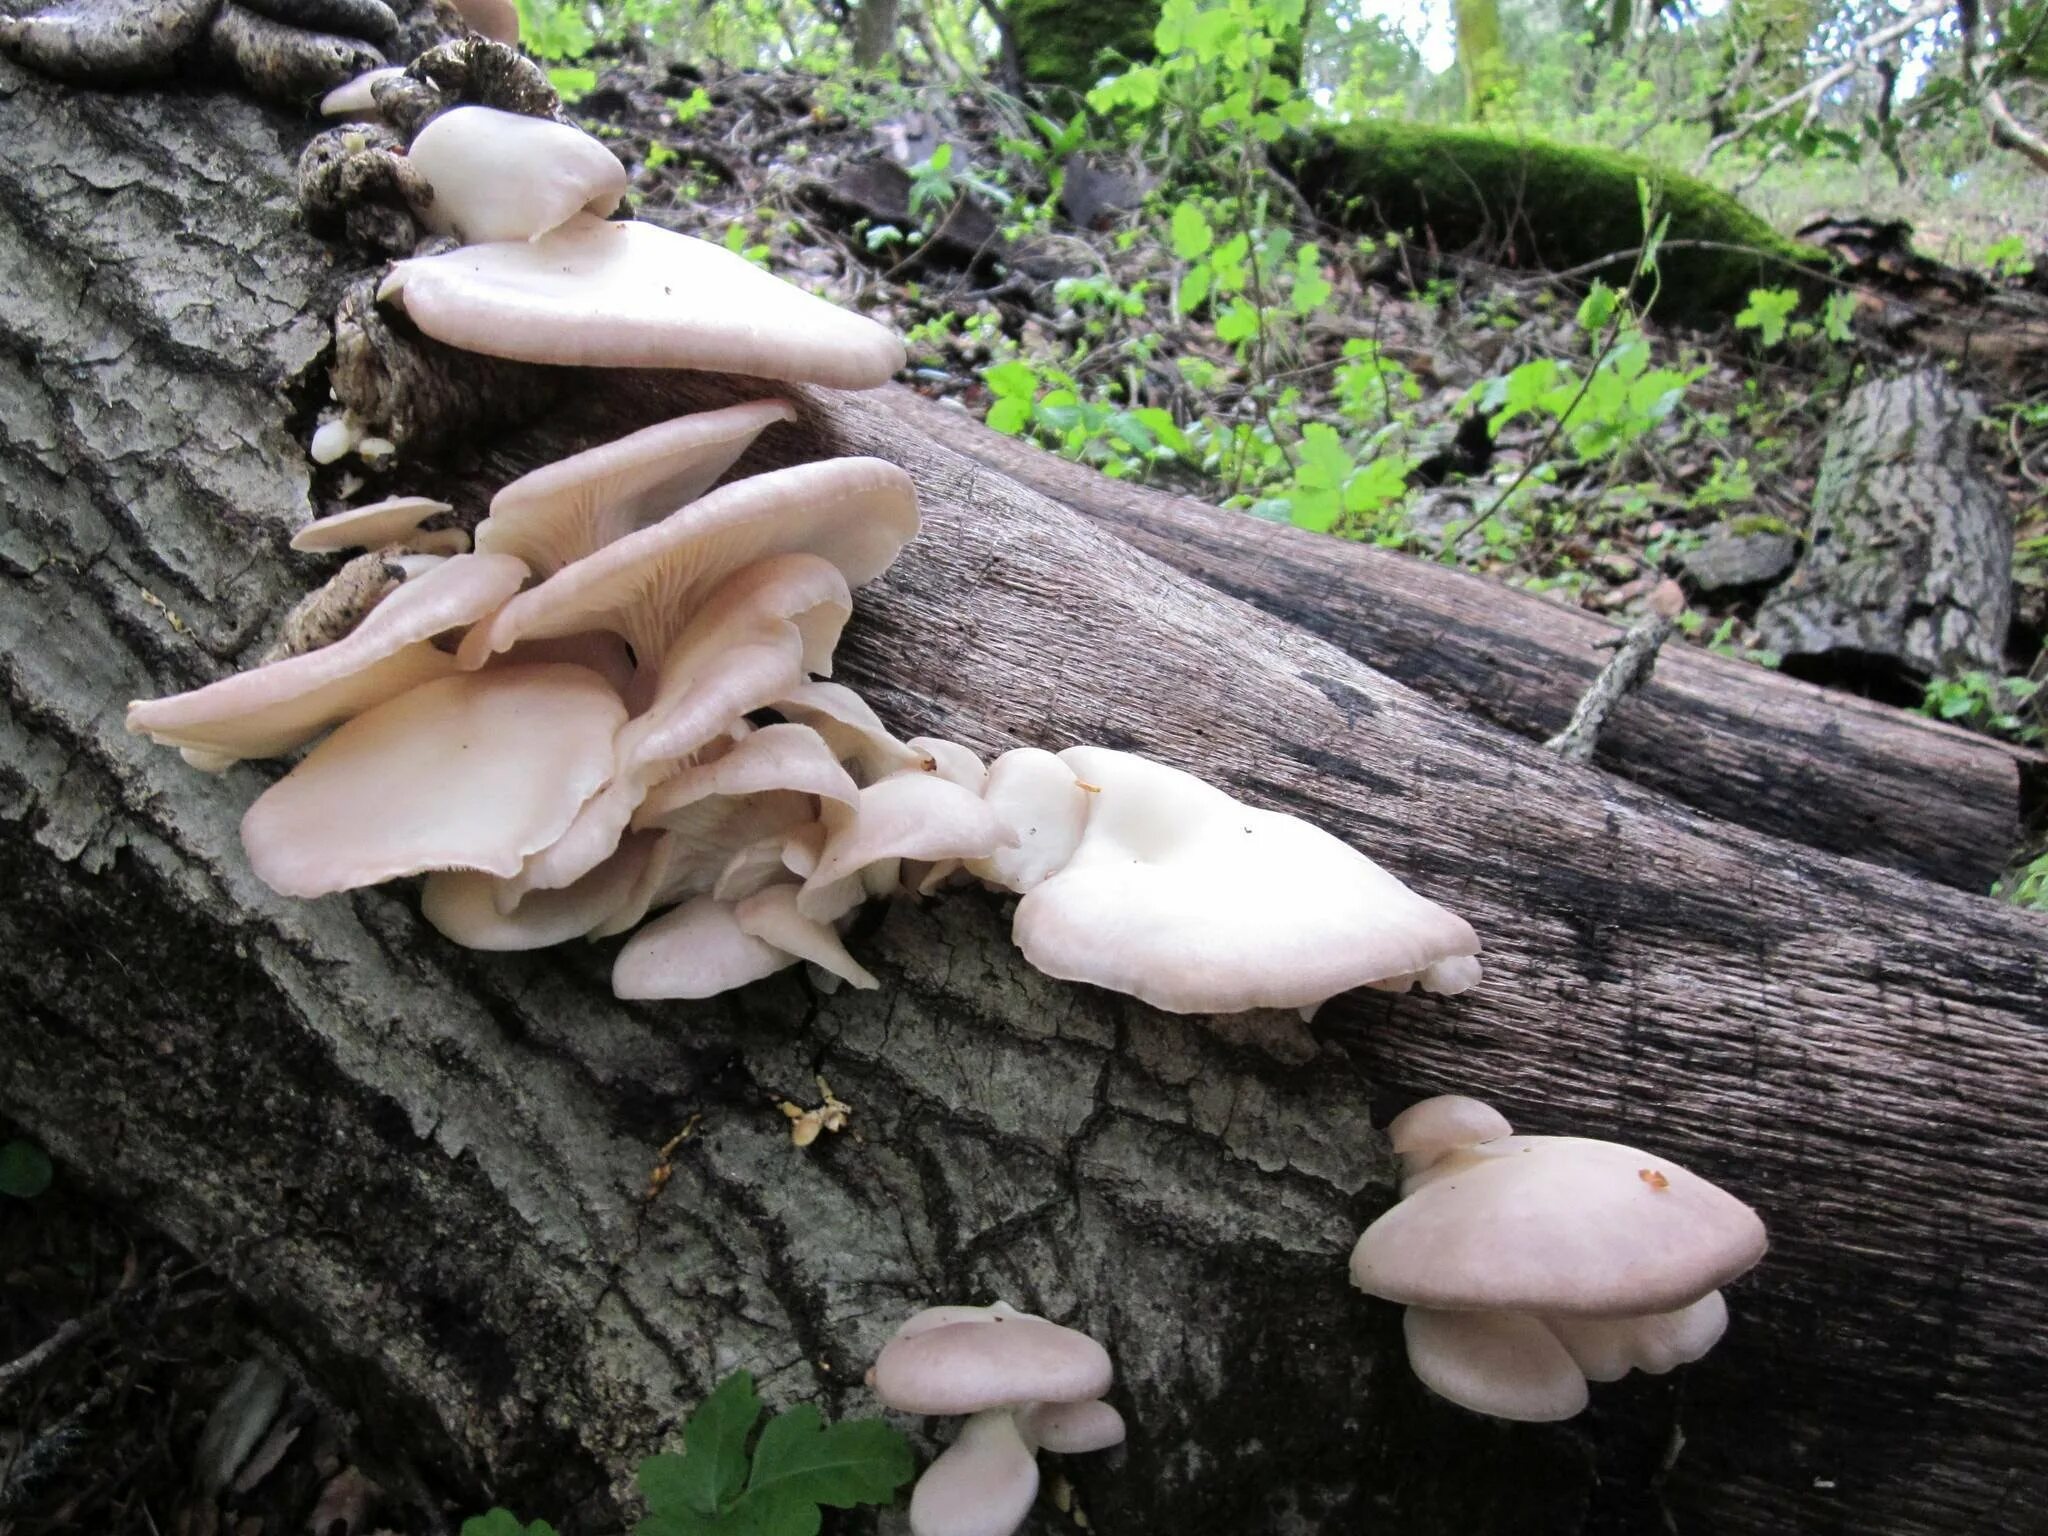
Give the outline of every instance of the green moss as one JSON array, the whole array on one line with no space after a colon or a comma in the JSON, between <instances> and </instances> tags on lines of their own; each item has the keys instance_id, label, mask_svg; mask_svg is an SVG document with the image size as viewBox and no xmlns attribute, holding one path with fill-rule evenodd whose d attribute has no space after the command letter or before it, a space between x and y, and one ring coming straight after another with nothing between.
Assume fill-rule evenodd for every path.
<instances>
[{"instance_id":1,"label":"green moss","mask_svg":"<svg viewBox=\"0 0 2048 1536\"><path fill-rule=\"evenodd\" d=\"M1156 3L1125 3L1121 0L1013 0L1003 10L1017 47L1020 67L1027 83L1038 86L1066 86L1079 93L1090 89L1104 72L1104 54L1112 52L1132 61L1149 61L1153 56L1153 37L1161 7Z\"/></svg>"},{"instance_id":2,"label":"green moss","mask_svg":"<svg viewBox=\"0 0 2048 1536\"><path fill-rule=\"evenodd\" d=\"M1752 287L1797 284L1803 269L1825 267L1825 255L1786 238L1733 198L1694 178L1635 156L1594 148L1563 145L1492 130L1376 121L1318 130L1290 146L1289 169L1319 214L1358 231L1403 230L1443 251L1469 250L1512 266L1564 270L1624 252L1602 275L1617 283L1626 277L1643 233L1636 179L1648 178L1670 218L1667 242L1705 241L1739 250L1668 248L1659 257L1663 281L1656 312L1664 318L1705 324L1736 312Z\"/></svg>"}]
</instances>

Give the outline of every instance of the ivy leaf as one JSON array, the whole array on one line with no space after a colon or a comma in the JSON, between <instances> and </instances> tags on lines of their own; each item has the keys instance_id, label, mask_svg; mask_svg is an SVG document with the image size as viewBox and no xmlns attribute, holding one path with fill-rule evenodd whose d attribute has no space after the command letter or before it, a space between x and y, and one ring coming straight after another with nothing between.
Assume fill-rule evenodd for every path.
<instances>
[{"instance_id":1,"label":"ivy leaf","mask_svg":"<svg viewBox=\"0 0 2048 1536\"><path fill-rule=\"evenodd\" d=\"M52 1162L44 1150L32 1142L16 1139L0 1145L0 1194L20 1199L32 1199L44 1193L53 1181L54 1173Z\"/></svg>"},{"instance_id":2,"label":"ivy leaf","mask_svg":"<svg viewBox=\"0 0 2048 1536\"><path fill-rule=\"evenodd\" d=\"M761 1405L750 1374L740 1370L721 1382L684 1424L684 1454L661 1454L646 1459L639 1468L635 1478L653 1514L660 1518L691 1514L708 1517L739 1496L747 1481L746 1441L760 1415Z\"/></svg>"}]
</instances>

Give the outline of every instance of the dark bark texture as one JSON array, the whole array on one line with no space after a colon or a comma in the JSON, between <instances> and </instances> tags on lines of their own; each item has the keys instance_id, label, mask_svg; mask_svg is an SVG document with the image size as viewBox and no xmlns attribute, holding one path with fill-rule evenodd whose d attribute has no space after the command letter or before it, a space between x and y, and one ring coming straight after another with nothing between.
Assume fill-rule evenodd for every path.
<instances>
[{"instance_id":1,"label":"dark bark texture","mask_svg":"<svg viewBox=\"0 0 2048 1536\"><path fill-rule=\"evenodd\" d=\"M1921 679L1974 669L2002 674L2010 622L2014 531L2003 493L1977 467L1972 435L1982 413L1977 401L1936 369L1861 384L1851 392L1830 426L1809 524L1807 552L1798 570L1768 597L1757 615L1760 639L1796 666L1863 670Z\"/></svg>"},{"instance_id":2,"label":"dark bark texture","mask_svg":"<svg viewBox=\"0 0 2048 1536\"><path fill-rule=\"evenodd\" d=\"M1599 738L1595 762L1716 818L1971 890L1988 889L2018 837L2022 767L2039 765L2038 756L1910 714L1687 647L1665 649L1649 685L1622 705ZM1140 550L1342 648L1360 661L1433 698L1540 742L1562 729L1623 631L1607 621L1466 573L1357 544L1265 524L1182 497L1112 480L975 423L960 412L900 389L881 397L907 423L1085 514Z\"/></svg>"},{"instance_id":3,"label":"dark bark texture","mask_svg":"<svg viewBox=\"0 0 2048 1536\"><path fill-rule=\"evenodd\" d=\"M1344 998L1306 1035L1287 1020L1187 1021L1032 974L1009 948L1002 904L977 894L879 912L851 940L885 986L823 998L792 974L707 1006L625 1006L607 992L607 947L500 958L456 950L426 929L406 888L297 905L249 876L234 827L269 768L207 778L120 730L122 700L208 678L253 654L316 569L284 548L309 506L303 452L339 270L292 221L287 171L305 126L230 97L83 96L0 69L0 784L0 1111L235 1277L370 1419L423 1454L451 1454L531 1513L589 1505L725 1371L753 1367L771 1399L862 1412L861 1370L902 1314L929 1301L1007 1298L1096 1332L1115 1355L1131 1444L1063 1467L1102 1532L1853 1532L1923 1535L2034 1530L2048 1477L2036 1402L2048 1345L2040 1094L2044 923L2012 909L1711 821L1425 700L1340 652L1152 561L863 399L810 396L760 458L879 452L918 475L927 529L892 575L862 594L842 673L901 728L942 731L983 749L1087 740L1145 749L1333 829L1472 919L1488 943L1488 979L1465 999ZM1530 1131L1583 1131L1656 1147L1743 1194L1772 1224L1772 1255L1731 1293L1734 1328L1713 1357L1672 1377L1597 1388L1595 1409L1565 1426L1497 1426L1432 1400L1405 1371L1395 1310L1349 1291L1345 1251L1392 1189L1374 1119L1420 1093L1477 1091ZM419 482L474 514L506 475L575 444L726 397L724 380L595 376L564 417ZM798 1153L771 1098L809 1098L816 1072L857 1109L850 1132ZM646 1197L655 1150L696 1118L664 1190Z\"/></svg>"}]
</instances>

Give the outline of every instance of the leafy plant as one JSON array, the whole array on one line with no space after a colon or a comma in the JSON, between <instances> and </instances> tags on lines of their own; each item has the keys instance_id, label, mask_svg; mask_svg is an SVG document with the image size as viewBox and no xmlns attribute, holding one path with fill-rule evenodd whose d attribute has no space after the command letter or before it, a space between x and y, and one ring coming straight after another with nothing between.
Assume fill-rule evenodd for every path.
<instances>
[{"instance_id":1,"label":"leafy plant","mask_svg":"<svg viewBox=\"0 0 2048 1536\"><path fill-rule=\"evenodd\" d=\"M2025 744L2037 744L2048 738L2037 699L2043 685L2022 676L1999 678L1982 671L1967 671L1950 678L1936 678L1927 684L1920 713Z\"/></svg>"},{"instance_id":2,"label":"leafy plant","mask_svg":"<svg viewBox=\"0 0 2048 1536\"><path fill-rule=\"evenodd\" d=\"M1758 332L1761 345L1767 349L1779 345L1786 337L1791 317L1799 307L1800 295L1795 288L1751 289L1746 307L1735 316L1734 325L1737 330L1753 330Z\"/></svg>"},{"instance_id":3,"label":"leafy plant","mask_svg":"<svg viewBox=\"0 0 2048 1536\"><path fill-rule=\"evenodd\" d=\"M1992 894L2019 906L2048 913L2048 853L2042 853L2014 870L1995 884Z\"/></svg>"},{"instance_id":4,"label":"leafy plant","mask_svg":"<svg viewBox=\"0 0 2048 1536\"><path fill-rule=\"evenodd\" d=\"M557 1536L555 1528L547 1522L538 1520L523 1525L514 1514L503 1508L495 1508L482 1515L466 1519L460 1528L459 1536Z\"/></svg>"},{"instance_id":5,"label":"leafy plant","mask_svg":"<svg viewBox=\"0 0 2048 1536\"><path fill-rule=\"evenodd\" d=\"M635 1477L650 1512L635 1528L635 1536L814 1536L821 1526L820 1505L843 1509L889 1502L914 1472L913 1458L903 1436L878 1419L847 1420L827 1426L814 1405L802 1404L771 1419L753 1436L763 1410L750 1375L742 1370L724 1380L683 1425L684 1452L655 1455L642 1463Z\"/></svg>"},{"instance_id":6,"label":"leafy plant","mask_svg":"<svg viewBox=\"0 0 2048 1536\"><path fill-rule=\"evenodd\" d=\"M15 1139L0 1145L0 1195L23 1199L32 1199L44 1193L53 1181L54 1169L51 1160L42 1148L27 1140Z\"/></svg>"}]
</instances>

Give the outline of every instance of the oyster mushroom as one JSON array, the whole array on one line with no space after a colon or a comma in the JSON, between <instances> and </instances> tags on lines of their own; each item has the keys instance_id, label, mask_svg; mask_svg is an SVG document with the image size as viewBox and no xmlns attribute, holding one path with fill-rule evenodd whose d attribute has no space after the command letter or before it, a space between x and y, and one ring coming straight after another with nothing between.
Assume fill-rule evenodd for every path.
<instances>
[{"instance_id":1,"label":"oyster mushroom","mask_svg":"<svg viewBox=\"0 0 2048 1536\"><path fill-rule=\"evenodd\" d=\"M1658 1374L1706 1354L1725 1329L1728 1311L1718 1289L1756 1264L1767 1246L1762 1221L1741 1201L1665 1158L1614 1143L1572 1137L1518 1136L1490 1106L1459 1095L1423 1101L1394 1120L1388 1134L1404 1165L1403 1200L1365 1230L1351 1256L1351 1277L1361 1290L1408 1306L1404 1323L1411 1366L1431 1390L1475 1411L1509 1419L1544 1421L1570 1417L1587 1405L1587 1380L1614 1380L1634 1368Z\"/></svg>"},{"instance_id":2,"label":"oyster mushroom","mask_svg":"<svg viewBox=\"0 0 2048 1536\"><path fill-rule=\"evenodd\" d=\"M467 244L538 239L581 211L602 219L615 209L627 189L627 172L617 156L589 134L564 123L484 106L462 105L433 117L412 140L406 159L432 193L416 203L416 214L430 232L454 236Z\"/></svg>"}]
</instances>

